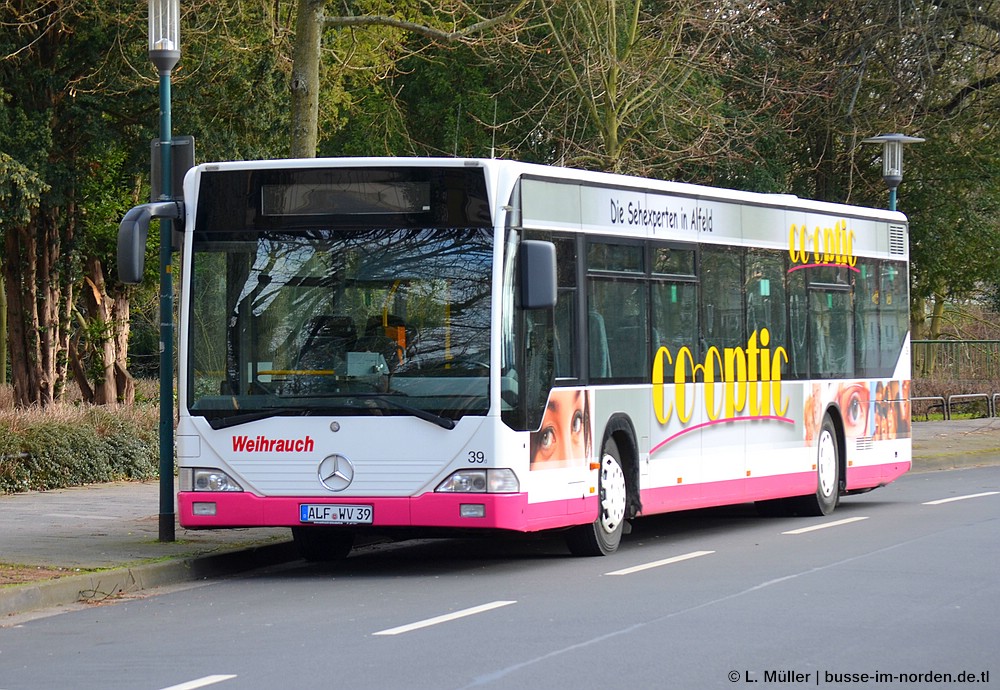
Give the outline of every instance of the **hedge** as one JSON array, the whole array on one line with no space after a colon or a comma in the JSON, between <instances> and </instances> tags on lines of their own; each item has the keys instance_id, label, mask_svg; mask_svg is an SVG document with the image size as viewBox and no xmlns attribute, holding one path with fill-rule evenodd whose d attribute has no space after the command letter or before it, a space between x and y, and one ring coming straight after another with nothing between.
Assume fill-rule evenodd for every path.
<instances>
[{"instance_id":1,"label":"hedge","mask_svg":"<svg viewBox=\"0 0 1000 690\"><path fill-rule=\"evenodd\" d=\"M158 430L150 414L126 412L122 409L88 406L48 414L38 411L20 415L8 412L0 416L0 493L14 493L32 490L46 490L93 483L127 480L148 480L158 477Z\"/></svg>"}]
</instances>

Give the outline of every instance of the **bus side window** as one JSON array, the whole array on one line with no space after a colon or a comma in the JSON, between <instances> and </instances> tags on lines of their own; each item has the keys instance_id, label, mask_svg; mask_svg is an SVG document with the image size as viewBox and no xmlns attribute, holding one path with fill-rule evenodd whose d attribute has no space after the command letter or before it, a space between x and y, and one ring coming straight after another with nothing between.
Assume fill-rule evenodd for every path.
<instances>
[{"instance_id":1,"label":"bus side window","mask_svg":"<svg viewBox=\"0 0 1000 690\"><path fill-rule=\"evenodd\" d=\"M576 347L573 316L575 303L575 291L565 291L560 288L555 314L554 340L555 378L575 378L575 357Z\"/></svg>"},{"instance_id":2,"label":"bus side window","mask_svg":"<svg viewBox=\"0 0 1000 690\"><path fill-rule=\"evenodd\" d=\"M854 376L854 354L855 350L851 292L842 289L836 290L820 285L810 286L809 296L810 340L810 372L813 377L830 378L842 378Z\"/></svg>"},{"instance_id":3,"label":"bus side window","mask_svg":"<svg viewBox=\"0 0 1000 690\"><path fill-rule=\"evenodd\" d=\"M634 242L605 242L591 241L587 249L587 287L589 358L590 374L591 379L642 379L648 368L648 314L645 263L645 245Z\"/></svg>"},{"instance_id":4,"label":"bus side window","mask_svg":"<svg viewBox=\"0 0 1000 690\"><path fill-rule=\"evenodd\" d=\"M703 247L701 263L702 336L706 348L716 346L721 352L724 348L745 346L747 334L744 333L742 252L738 249L718 247Z\"/></svg>"},{"instance_id":5,"label":"bus side window","mask_svg":"<svg viewBox=\"0 0 1000 690\"><path fill-rule=\"evenodd\" d=\"M788 333L786 313L785 254L770 250L751 250L747 251L745 265L745 297L746 333L748 338L757 332L758 343L765 328L769 334L769 343L771 348L784 347L786 352L789 350Z\"/></svg>"},{"instance_id":6,"label":"bus side window","mask_svg":"<svg viewBox=\"0 0 1000 690\"><path fill-rule=\"evenodd\" d=\"M540 240L552 243L555 249L556 259L557 301L554 310L554 319L552 323L553 373L554 378L563 379L575 379L579 377L578 354L581 348L580 335L577 329L579 318L578 313L577 238L554 236L549 232L525 230L525 239Z\"/></svg>"},{"instance_id":7,"label":"bus side window","mask_svg":"<svg viewBox=\"0 0 1000 690\"><path fill-rule=\"evenodd\" d=\"M537 429L541 423L553 377L553 358L552 341L553 323L550 310L526 310L521 312L524 324L523 329L525 336L524 363L525 375L520 384L522 400L525 410L525 429Z\"/></svg>"},{"instance_id":8,"label":"bus side window","mask_svg":"<svg viewBox=\"0 0 1000 690\"><path fill-rule=\"evenodd\" d=\"M578 320L577 311L578 306L577 297L577 244L575 239L567 238L550 238L556 248L558 297L555 312L554 336L555 374L555 378L579 378L577 357L580 347L577 325Z\"/></svg>"},{"instance_id":9,"label":"bus side window","mask_svg":"<svg viewBox=\"0 0 1000 690\"><path fill-rule=\"evenodd\" d=\"M855 277L855 297L854 301L855 317L855 332L859 346L856 351L856 367L860 376L880 376L878 356L881 347L879 316L881 296L879 289L879 263L862 257L858 262L858 271Z\"/></svg>"},{"instance_id":10,"label":"bus side window","mask_svg":"<svg viewBox=\"0 0 1000 690\"><path fill-rule=\"evenodd\" d=\"M685 348L695 360L700 360L698 306L697 257L695 249L689 245L677 245L654 244L651 248L651 273L650 292L652 347L654 353L664 346L673 356Z\"/></svg>"},{"instance_id":11,"label":"bus side window","mask_svg":"<svg viewBox=\"0 0 1000 690\"><path fill-rule=\"evenodd\" d=\"M660 347L666 347L673 355L683 348L687 348L695 360L699 358L698 329L698 321L697 282L663 281L652 284L653 342L654 351Z\"/></svg>"},{"instance_id":12,"label":"bus side window","mask_svg":"<svg viewBox=\"0 0 1000 690\"><path fill-rule=\"evenodd\" d=\"M788 314L790 345L788 349L789 359L789 378L808 378L810 373L809 364L809 328L808 321L809 317L805 276L804 271L795 271L788 276Z\"/></svg>"},{"instance_id":13,"label":"bus side window","mask_svg":"<svg viewBox=\"0 0 1000 690\"><path fill-rule=\"evenodd\" d=\"M908 276L905 263L897 262L882 262L880 268L880 282L879 329L881 334L879 371L882 376L890 376L898 359L909 325Z\"/></svg>"},{"instance_id":14,"label":"bus side window","mask_svg":"<svg viewBox=\"0 0 1000 690\"><path fill-rule=\"evenodd\" d=\"M607 333L604 320L601 314L594 310L590 310L588 314L588 336L590 355L590 369L589 373L592 378L607 378L612 377L610 355L608 347Z\"/></svg>"}]
</instances>

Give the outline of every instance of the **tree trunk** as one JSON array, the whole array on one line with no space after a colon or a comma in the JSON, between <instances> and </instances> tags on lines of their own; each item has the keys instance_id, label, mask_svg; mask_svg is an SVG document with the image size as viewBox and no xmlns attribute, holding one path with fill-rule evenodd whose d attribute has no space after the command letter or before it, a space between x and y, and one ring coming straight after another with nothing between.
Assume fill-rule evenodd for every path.
<instances>
[{"instance_id":1,"label":"tree trunk","mask_svg":"<svg viewBox=\"0 0 1000 690\"><path fill-rule=\"evenodd\" d=\"M34 212L26 225L8 227L5 242L4 278L8 287L8 316L10 353L14 399L16 406L47 406L59 398L66 384L69 306L72 302L72 288L67 279L69 257L63 255L63 238L60 232L58 213L42 213ZM72 225L64 231L68 242L72 237Z\"/></svg>"},{"instance_id":2,"label":"tree trunk","mask_svg":"<svg viewBox=\"0 0 1000 690\"><path fill-rule=\"evenodd\" d=\"M291 142L290 155L294 158L311 158L316 156L318 136L319 79L325 0L298 0L291 80Z\"/></svg>"},{"instance_id":3,"label":"tree trunk","mask_svg":"<svg viewBox=\"0 0 1000 690\"><path fill-rule=\"evenodd\" d=\"M930 322L930 326L928 335L928 339L932 340L936 340L940 338L945 308L947 303L944 297L935 293Z\"/></svg>"},{"instance_id":4,"label":"tree trunk","mask_svg":"<svg viewBox=\"0 0 1000 690\"><path fill-rule=\"evenodd\" d=\"M116 395L117 400L123 404L130 405L135 401L135 383L134 379L127 369L128 345L130 330L130 302L127 292L122 290L120 294L113 299L111 314L114 343L114 371Z\"/></svg>"},{"instance_id":5,"label":"tree trunk","mask_svg":"<svg viewBox=\"0 0 1000 690\"><path fill-rule=\"evenodd\" d=\"M912 297L910 304L910 318L911 338L915 340L926 339L926 334L927 320L925 312L926 304L926 300L921 297Z\"/></svg>"},{"instance_id":6,"label":"tree trunk","mask_svg":"<svg viewBox=\"0 0 1000 690\"><path fill-rule=\"evenodd\" d=\"M131 403L134 399L134 382L126 367L128 333L129 303L124 294L116 298L108 294L101 261L94 256L86 261L83 293L80 300L83 311L78 318L79 326L70 346L70 364L84 400L93 404L115 406L118 402Z\"/></svg>"},{"instance_id":7,"label":"tree trunk","mask_svg":"<svg viewBox=\"0 0 1000 690\"><path fill-rule=\"evenodd\" d=\"M833 202L839 200L837 188L838 172L836 164L836 149L834 133L828 123L817 123L821 129L814 134L813 160L815 189L814 190L814 199Z\"/></svg>"},{"instance_id":8,"label":"tree trunk","mask_svg":"<svg viewBox=\"0 0 1000 690\"><path fill-rule=\"evenodd\" d=\"M7 306L6 289L6 284L2 273L0 273L0 385L7 385L8 381L7 374L8 350Z\"/></svg>"}]
</instances>

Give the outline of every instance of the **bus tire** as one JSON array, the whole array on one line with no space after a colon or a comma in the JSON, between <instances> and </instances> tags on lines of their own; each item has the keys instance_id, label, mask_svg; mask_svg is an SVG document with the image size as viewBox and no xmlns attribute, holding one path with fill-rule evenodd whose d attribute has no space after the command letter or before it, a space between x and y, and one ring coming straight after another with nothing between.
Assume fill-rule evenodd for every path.
<instances>
[{"instance_id":1,"label":"bus tire","mask_svg":"<svg viewBox=\"0 0 1000 690\"><path fill-rule=\"evenodd\" d=\"M628 499L627 484L617 445L613 439L609 439L604 448L599 469L598 486L599 505L598 516L593 523L572 528L567 535L567 545L572 554L579 556L603 556L612 554L617 550L623 533Z\"/></svg>"},{"instance_id":2,"label":"bus tire","mask_svg":"<svg viewBox=\"0 0 1000 690\"><path fill-rule=\"evenodd\" d=\"M817 451L817 488L815 494L802 497L799 502L799 513L804 515L819 516L831 514L838 504L840 489L840 451L837 430L829 414L824 417L818 436Z\"/></svg>"},{"instance_id":3,"label":"bus tire","mask_svg":"<svg viewBox=\"0 0 1000 690\"><path fill-rule=\"evenodd\" d=\"M292 533L294 542L300 555L304 560L312 562L329 562L345 559L353 547L354 541L354 536L353 532L317 527L292 527Z\"/></svg>"}]
</instances>

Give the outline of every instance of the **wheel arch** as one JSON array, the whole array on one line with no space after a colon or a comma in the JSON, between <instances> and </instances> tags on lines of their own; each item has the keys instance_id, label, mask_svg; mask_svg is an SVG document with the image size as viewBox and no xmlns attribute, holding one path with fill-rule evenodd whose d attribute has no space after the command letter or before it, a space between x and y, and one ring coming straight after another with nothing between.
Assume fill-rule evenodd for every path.
<instances>
[{"instance_id":1,"label":"wheel arch","mask_svg":"<svg viewBox=\"0 0 1000 690\"><path fill-rule=\"evenodd\" d=\"M637 436L634 425L629 417L623 413L616 413L610 417L602 435L599 452L603 453L603 449L609 439L613 439L618 448L623 472L625 476L628 493L628 504L626 514L626 518L632 518L641 513L641 502L639 490L640 484L640 468Z\"/></svg>"}]
</instances>

